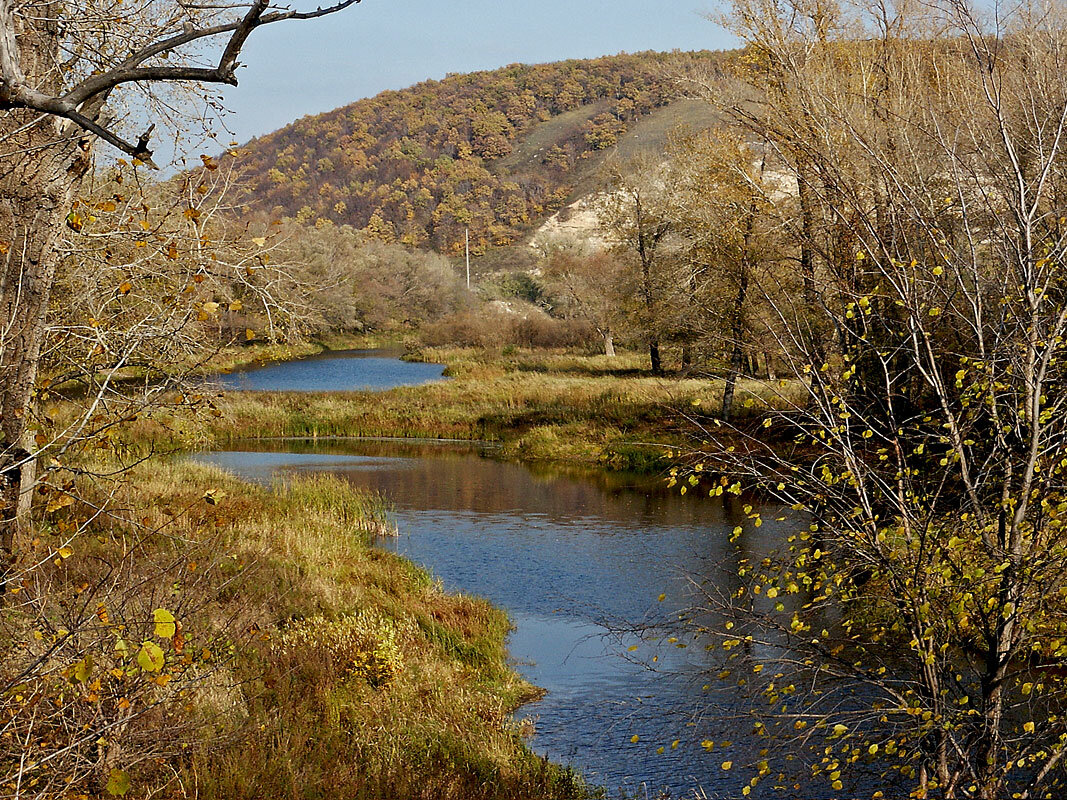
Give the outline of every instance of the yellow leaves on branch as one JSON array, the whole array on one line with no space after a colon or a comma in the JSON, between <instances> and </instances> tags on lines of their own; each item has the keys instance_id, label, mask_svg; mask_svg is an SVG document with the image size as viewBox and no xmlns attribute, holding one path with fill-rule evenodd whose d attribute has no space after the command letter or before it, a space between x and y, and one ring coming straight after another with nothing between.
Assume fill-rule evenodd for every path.
<instances>
[{"instance_id":1,"label":"yellow leaves on branch","mask_svg":"<svg viewBox=\"0 0 1067 800\"><path fill-rule=\"evenodd\" d=\"M154 633L157 638L170 639L174 637L177 632L177 623L175 617L168 611L158 607L153 613L154 629Z\"/></svg>"},{"instance_id":2,"label":"yellow leaves on branch","mask_svg":"<svg viewBox=\"0 0 1067 800\"><path fill-rule=\"evenodd\" d=\"M209 489L204 493L203 498L206 503L210 505L218 505L225 496L225 492L217 489Z\"/></svg>"},{"instance_id":3,"label":"yellow leaves on branch","mask_svg":"<svg viewBox=\"0 0 1067 800\"><path fill-rule=\"evenodd\" d=\"M122 770L116 769L112 769L109 774L108 780L105 789L108 794L114 796L125 796L129 790L131 785L129 774Z\"/></svg>"},{"instance_id":4,"label":"yellow leaves on branch","mask_svg":"<svg viewBox=\"0 0 1067 800\"><path fill-rule=\"evenodd\" d=\"M74 498L70 495L65 493L61 493L51 498L46 506L46 513L53 513L63 508L71 506L74 502Z\"/></svg>"},{"instance_id":5,"label":"yellow leaves on branch","mask_svg":"<svg viewBox=\"0 0 1067 800\"><path fill-rule=\"evenodd\" d=\"M146 640L143 644L137 656L137 664L146 672L159 672L163 667L165 662L163 650L156 644Z\"/></svg>"}]
</instances>

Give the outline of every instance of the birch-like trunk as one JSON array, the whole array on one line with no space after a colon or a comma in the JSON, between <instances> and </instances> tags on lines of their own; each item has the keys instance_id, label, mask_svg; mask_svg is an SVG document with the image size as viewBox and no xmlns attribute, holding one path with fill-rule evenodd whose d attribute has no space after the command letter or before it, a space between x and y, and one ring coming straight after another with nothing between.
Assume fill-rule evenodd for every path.
<instances>
[{"instance_id":1,"label":"birch-like trunk","mask_svg":"<svg viewBox=\"0 0 1067 800\"><path fill-rule=\"evenodd\" d=\"M0 552L4 581L16 558L19 529L27 513L35 479L34 441L29 426L48 309L57 263L56 241L71 209L78 187L90 164L92 142L59 120L19 109L0 114L0 139L4 152L13 154L0 159L0 431L3 437L0 446ZM18 39L21 61L28 83L47 89L54 80L52 65L61 63L57 31L46 25L20 32Z\"/></svg>"}]
</instances>

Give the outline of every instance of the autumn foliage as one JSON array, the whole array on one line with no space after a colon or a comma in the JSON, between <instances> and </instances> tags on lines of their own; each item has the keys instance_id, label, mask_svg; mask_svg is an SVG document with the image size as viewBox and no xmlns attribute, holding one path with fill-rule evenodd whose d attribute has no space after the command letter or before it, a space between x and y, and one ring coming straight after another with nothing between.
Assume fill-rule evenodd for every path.
<instances>
[{"instance_id":1,"label":"autumn foliage","mask_svg":"<svg viewBox=\"0 0 1067 800\"><path fill-rule=\"evenodd\" d=\"M306 118L248 144L251 194L262 211L312 224L350 224L376 238L451 254L461 251L468 224L474 250L510 244L540 216L563 205L582 160L599 150L610 149L634 122L678 96L674 74L718 60L717 54L667 54L647 53L531 66L523 65L424 82L405 90L386 92L325 114ZM523 139L538 126L553 119L561 122L551 130L548 142L529 153L522 151Z\"/></svg>"}]
</instances>

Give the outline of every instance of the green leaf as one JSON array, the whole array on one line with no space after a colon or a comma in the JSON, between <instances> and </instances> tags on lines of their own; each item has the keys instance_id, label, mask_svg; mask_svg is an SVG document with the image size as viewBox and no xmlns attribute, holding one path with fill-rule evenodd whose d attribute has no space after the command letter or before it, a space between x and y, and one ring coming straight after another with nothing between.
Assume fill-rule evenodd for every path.
<instances>
[{"instance_id":1,"label":"green leaf","mask_svg":"<svg viewBox=\"0 0 1067 800\"><path fill-rule=\"evenodd\" d=\"M128 773L122 770L116 769L111 769L105 791L112 796L122 796L126 795L130 788L130 778Z\"/></svg>"},{"instance_id":2,"label":"green leaf","mask_svg":"<svg viewBox=\"0 0 1067 800\"><path fill-rule=\"evenodd\" d=\"M158 672L164 665L164 655L162 649L154 643L149 641L145 641L137 657L137 663L145 672Z\"/></svg>"},{"instance_id":3,"label":"green leaf","mask_svg":"<svg viewBox=\"0 0 1067 800\"><path fill-rule=\"evenodd\" d=\"M159 607L153 613L153 617L155 624L154 633L156 637L167 639L173 638L177 631L175 617L168 611Z\"/></svg>"}]
</instances>

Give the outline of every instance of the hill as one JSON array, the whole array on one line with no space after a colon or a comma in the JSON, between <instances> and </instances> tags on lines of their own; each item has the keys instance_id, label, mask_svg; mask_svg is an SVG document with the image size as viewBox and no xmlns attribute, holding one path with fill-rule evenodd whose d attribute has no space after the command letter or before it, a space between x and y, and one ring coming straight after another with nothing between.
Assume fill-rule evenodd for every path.
<instances>
[{"instance_id":1,"label":"hill","mask_svg":"<svg viewBox=\"0 0 1067 800\"><path fill-rule=\"evenodd\" d=\"M668 125L707 115L693 103L679 102L674 76L692 69L715 69L723 61L723 53L628 54L539 65L518 65L421 83L405 90L386 92L321 115L306 117L246 145L246 177L254 206L275 216L293 217L307 224L348 224L375 238L456 254L462 249L468 224L474 253L512 244L544 217L563 207L577 191L589 191L591 176L605 152L642 146L662 137Z\"/></svg>"}]
</instances>

